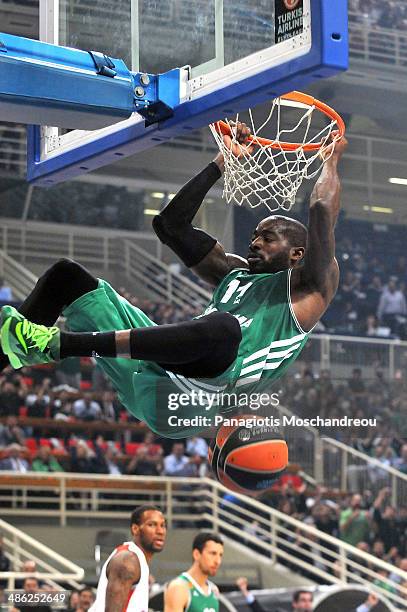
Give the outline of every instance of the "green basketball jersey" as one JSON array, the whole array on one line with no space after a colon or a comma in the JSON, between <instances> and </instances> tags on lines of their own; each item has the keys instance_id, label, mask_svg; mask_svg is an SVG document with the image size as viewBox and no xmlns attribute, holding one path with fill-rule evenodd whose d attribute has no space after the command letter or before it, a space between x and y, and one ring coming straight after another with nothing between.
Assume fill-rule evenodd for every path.
<instances>
[{"instance_id":1,"label":"green basketball jersey","mask_svg":"<svg viewBox=\"0 0 407 612\"><path fill-rule=\"evenodd\" d=\"M293 310L290 297L291 269L272 274L251 274L245 269L236 269L229 273L216 289L210 303L202 316L217 311L230 313L237 318L241 326L242 336L237 357L232 365L220 376L206 380L187 378L164 370L154 363L142 362L139 372L133 377L135 402L139 414L151 429L163 436L177 438L196 434L207 427L209 421L225 409L225 394L269 392L271 386L298 356L308 339L308 333L301 329ZM176 403L176 399L180 394L192 398L184 403ZM188 423L185 419L201 415L200 422ZM174 419L175 414L180 421Z\"/></svg>"},{"instance_id":2,"label":"green basketball jersey","mask_svg":"<svg viewBox=\"0 0 407 612\"><path fill-rule=\"evenodd\" d=\"M204 314L216 311L230 313L237 318L241 326L242 336L237 358L230 373L229 387L246 391L251 384L257 387L260 382L269 384L278 379L298 356L308 339L309 333L302 330L295 316L291 302L290 291L291 269L272 274L251 274L247 269L236 269L226 276L214 292L212 300Z\"/></svg>"},{"instance_id":3,"label":"green basketball jersey","mask_svg":"<svg viewBox=\"0 0 407 612\"><path fill-rule=\"evenodd\" d=\"M215 311L228 312L238 319L243 334L237 357L234 362L221 376L205 380L188 378L168 372L155 363L121 358L98 358L98 362L112 381L120 396L120 400L135 417L146 422L152 430L164 436L176 438L194 435L208 427L208 422L203 421L203 417L210 420L225 409L225 403L212 397L218 394L247 394L264 390L268 392L271 385L298 356L308 338L308 334L301 329L295 317L290 300L290 285L291 271L287 270L273 274L251 274L247 269L235 269L226 276L214 292L213 297L204 314ZM154 324L144 313L117 294L106 281L99 281L98 288L80 297L64 311L69 327L72 331L107 331L150 326ZM195 416L202 417L199 422L191 423L181 421ZM187 402L180 403L179 394L187 397ZM170 419L176 415L181 419L180 424ZM194 393L207 394L197 398Z\"/></svg>"},{"instance_id":4,"label":"green basketball jersey","mask_svg":"<svg viewBox=\"0 0 407 612\"><path fill-rule=\"evenodd\" d=\"M188 588L189 596L188 603L185 609L185 612L219 612L219 601L214 592L213 585L209 580L207 584L208 588L208 594L206 595L194 579L186 572L185 572L178 577L185 581Z\"/></svg>"}]
</instances>

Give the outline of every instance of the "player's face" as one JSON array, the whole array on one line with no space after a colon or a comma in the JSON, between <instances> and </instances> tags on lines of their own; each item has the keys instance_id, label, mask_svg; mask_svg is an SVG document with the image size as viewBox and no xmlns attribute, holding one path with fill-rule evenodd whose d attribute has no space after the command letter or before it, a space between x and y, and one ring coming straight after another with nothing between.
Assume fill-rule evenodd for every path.
<instances>
[{"instance_id":1,"label":"player's face","mask_svg":"<svg viewBox=\"0 0 407 612\"><path fill-rule=\"evenodd\" d=\"M223 545L210 540L206 542L202 551L194 550L194 560L197 562L202 573L208 576L215 576L222 562L224 550Z\"/></svg>"},{"instance_id":2,"label":"player's face","mask_svg":"<svg viewBox=\"0 0 407 612\"><path fill-rule=\"evenodd\" d=\"M143 513L142 520L140 525L133 525L132 528L136 541L146 552L155 553L161 552L165 544L166 532L167 531L165 518L161 512L153 510L148 510Z\"/></svg>"},{"instance_id":3,"label":"player's face","mask_svg":"<svg viewBox=\"0 0 407 612\"><path fill-rule=\"evenodd\" d=\"M287 239L282 236L277 230L277 226L272 219L266 219L259 223L252 235L247 258L249 266L249 271L254 274L259 273L273 273L290 268L290 253L291 249Z\"/></svg>"},{"instance_id":4,"label":"player's face","mask_svg":"<svg viewBox=\"0 0 407 612\"><path fill-rule=\"evenodd\" d=\"M298 602L293 602L293 609L297 612L312 612L313 606L313 597L311 593L301 593Z\"/></svg>"}]
</instances>

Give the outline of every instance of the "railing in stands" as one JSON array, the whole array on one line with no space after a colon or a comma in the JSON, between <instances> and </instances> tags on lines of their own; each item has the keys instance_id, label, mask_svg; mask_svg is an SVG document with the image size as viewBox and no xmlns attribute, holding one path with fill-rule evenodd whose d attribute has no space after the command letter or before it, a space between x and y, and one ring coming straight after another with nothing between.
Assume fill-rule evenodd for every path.
<instances>
[{"instance_id":1,"label":"railing in stands","mask_svg":"<svg viewBox=\"0 0 407 612\"><path fill-rule=\"evenodd\" d=\"M171 271L170 267L151 255L135 243L126 240L123 244L124 252L124 267L126 276L131 279L143 284L158 300L162 300L166 302L172 302L183 307L189 307L194 315L197 308L202 310L202 306L208 303L211 298L211 293L186 277L175 273Z\"/></svg>"},{"instance_id":2,"label":"railing in stands","mask_svg":"<svg viewBox=\"0 0 407 612\"><path fill-rule=\"evenodd\" d=\"M407 474L349 446L330 437L321 436L317 427L305 424L299 424L295 426L289 425L281 427L282 434L288 445L289 451L290 463L301 467L301 474L305 480L313 484L318 484L330 490L337 490L343 493L358 493L365 490L370 490L373 496L377 496L380 490L386 487L390 488L389 502L396 508L407 507ZM281 405L275 408L282 424L283 417L290 418L294 417L294 413Z\"/></svg>"},{"instance_id":3,"label":"railing in stands","mask_svg":"<svg viewBox=\"0 0 407 612\"><path fill-rule=\"evenodd\" d=\"M355 368L360 368L365 384L371 381L378 381L376 374L379 369L383 373L384 381L395 381L407 367L407 342L398 340L372 337L358 337L341 335L313 334L310 340L305 347L291 370L303 371L305 368L316 373L322 370L330 371L332 378L341 381L347 381L352 377L352 373Z\"/></svg>"},{"instance_id":4,"label":"railing in stands","mask_svg":"<svg viewBox=\"0 0 407 612\"><path fill-rule=\"evenodd\" d=\"M54 590L63 590L57 581L69 584L73 588L78 589L82 586L80 582L84 576L84 570L40 542L0 518L0 532L3 538L4 550L10 560L14 571L0 572L0 579L7 581L7 589L11 590L15 589L15 580L27 578L34 574L21 571L24 562L28 560L35 562L37 567L35 577L49 585Z\"/></svg>"},{"instance_id":5,"label":"railing in stands","mask_svg":"<svg viewBox=\"0 0 407 612\"><path fill-rule=\"evenodd\" d=\"M136 281L149 291L153 298L195 310L208 302L211 294L199 285L182 275L173 272L169 266L160 260L161 246L155 235L144 232L134 232L115 230L109 230L73 225L30 222L22 223L18 220L3 217L0 235L0 248L8 254L10 262L13 258L23 264L27 262L48 265L63 257L76 260L86 266L100 270L118 271L125 274L129 280ZM19 294L26 295L24 282Z\"/></svg>"},{"instance_id":6,"label":"railing in stands","mask_svg":"<svg viewBox=\"0 0 407 612\"><path fill-rule=\"evenodd\" d=\"M384 28L375 24L369 19L369 15L362 12L349 11L349 25L350 55L351 59L360 60L368 63L373 62L399 67L407 69L407 32L401 30Z\"/></svg>"},{"instance_id":7,"label":"railing in stands","mask_svg":"<svg viewBox=\"0 0 407 612\"><path fill-rule=\"evenodd\" d=\"M322 484L330 489L338 489L351 493L358 493L369 489L375 497L380 490L386 487L390 489L389 503L396 508L407 508L407 474L384 463L331 438L321 438L321 448Z\"/></svg>"},{"instance_id":8,"label":"railing in stands","mask_svg":"<svg viewBox=\"0 0 407 612\"><path fill-rule=\"evenodd\" d=\"M59 517L62 527L70 518L81 517L91 519L113 518L127 520L130 510L143 501L148 493L149 500L162 508L166 516L169 527L181 523L183 527L194 527L203 521L213 529L249 548L252 554L259 554L270 559L272 563L287 564L293 572L306 571L310 575L329 584L359 584L382 593L396 606L404 606L407 589L400 585L407 580L407 573L313 527L269 507L251 498L230 492L217 482L209 479L150 477L135 476L118 478L105 475L55 473L51 475L31 473L19 475L4 471L0 476L0 492L2 503L2 514L12 516L38 516ZM395 590L391 592L382 587L382 571L391 572Z\"/></svg>"},{"instance_id":9,"label":"railing in stands","mask_svg":"<svg viewBox=\"0 0 407 612\"><path fill-rule=\"evenodd\" d=\"M38 278L25 267L19 263L2 250L0 250L0 276L4 279L6 283L12 290L13 299L18 300L23 300L33 288Z\"/></svg>"},{"instance_id":10,"label":"railing in stands","mask_svg":"<svg viewBox=\"0 0 407 612\"><path fill-rule=\"evenodd\" d=\"M15 177L17 176L24 177L26 170L26 127L16 124L6 124L0 123L0 175L10 174Z\"/></svg>"}]
</instances>

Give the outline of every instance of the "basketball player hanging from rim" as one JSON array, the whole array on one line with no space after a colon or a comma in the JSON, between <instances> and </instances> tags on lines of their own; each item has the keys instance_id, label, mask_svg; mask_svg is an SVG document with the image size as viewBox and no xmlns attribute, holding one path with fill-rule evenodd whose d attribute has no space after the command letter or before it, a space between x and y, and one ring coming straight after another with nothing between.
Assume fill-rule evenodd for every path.
<instances>
[{"instance_id":1,"label":"basketball player hanging from rim","mask_svg":"<svg viewBox=\"0 0 407 612\"><path fill-rule=\"evenodd\" d=\"M97 279L75 261L61 259L45 272L19 310L4 305L1 315L1 367L9 363L15 368L54 361L73 356L94 356L110 378L124 406L135 416L161 435L176 438L202 431L206 423L194 421L192 428L186 419L199 415L209 418L219 411L219 403L207 397L221 397L221 393L254 391L262 385L270 386L300 354L311 331L330 304L338 287L339 272L335 254L334 230L340 207L340 185L337 166L347 143L344 137L325 148L325 164L311 196L308 229L296 220L278 215L266 217L253 230L246 259L227 254L216 239L191 224L208 191L222 175L225 158L221 153L201 172L191 180L153 220L153 227L160 240L171 248L186 265L214 288L213 299L203 315L189 322L156 326L143 312L118 295L107 282ZM249 143L250 129L243 123L236 123L235 139L223 135L224 142L235 156L251 156L254 145ZM65 317L69 332L62 332L54 325L61 313ZM188 394L196 399L171 404L169 400Z\"/></svg>"}]
</instances>

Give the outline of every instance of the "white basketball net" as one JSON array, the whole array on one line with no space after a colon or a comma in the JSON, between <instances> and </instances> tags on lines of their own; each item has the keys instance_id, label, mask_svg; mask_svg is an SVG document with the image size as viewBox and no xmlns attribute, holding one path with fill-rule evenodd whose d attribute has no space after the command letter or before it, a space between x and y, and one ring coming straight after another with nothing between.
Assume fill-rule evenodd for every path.
<instances>
[{"instance_id":1,"label":"white basketball net","mask_svg":"<svg viewBox=\"0 0 407 612\"><path fill-rule=\"evenodd\" d=\"M318 174L330 155L323 159L323 155L329 145L329 135L338 128L336 121L326 118L329 123L315 134L311 135L312 119L317 107L278 98L273 101L269 114L260 127L256 128L251 109L249 109L250 125L255 150L249 155L244 153L245 147L237 142L235 124L239 119L239 115L232 121L225 119L231 131L232 145L236 145L242 152L241 158L234 154L223 141L223 137L216 129L214 123L209 126L225 161L223 196L228 203L233 202L239 205L247 204L253 208L263 204L272 212L281 209L289 211L294 204L297 192L304 179L312 179ZM292 129L282 129L284 107L299 109L302 116ZM259 143L257 139L263 136L264 130L272 121L276 123L276 135L271 137L267 133L267 138L273 141L278 148ZM280 147L279 142L295 142L301 144L293 151L287 151ZM304 151L304 145L321 143L321 147L315 151Z\"/></svg>"}]
</instances>

